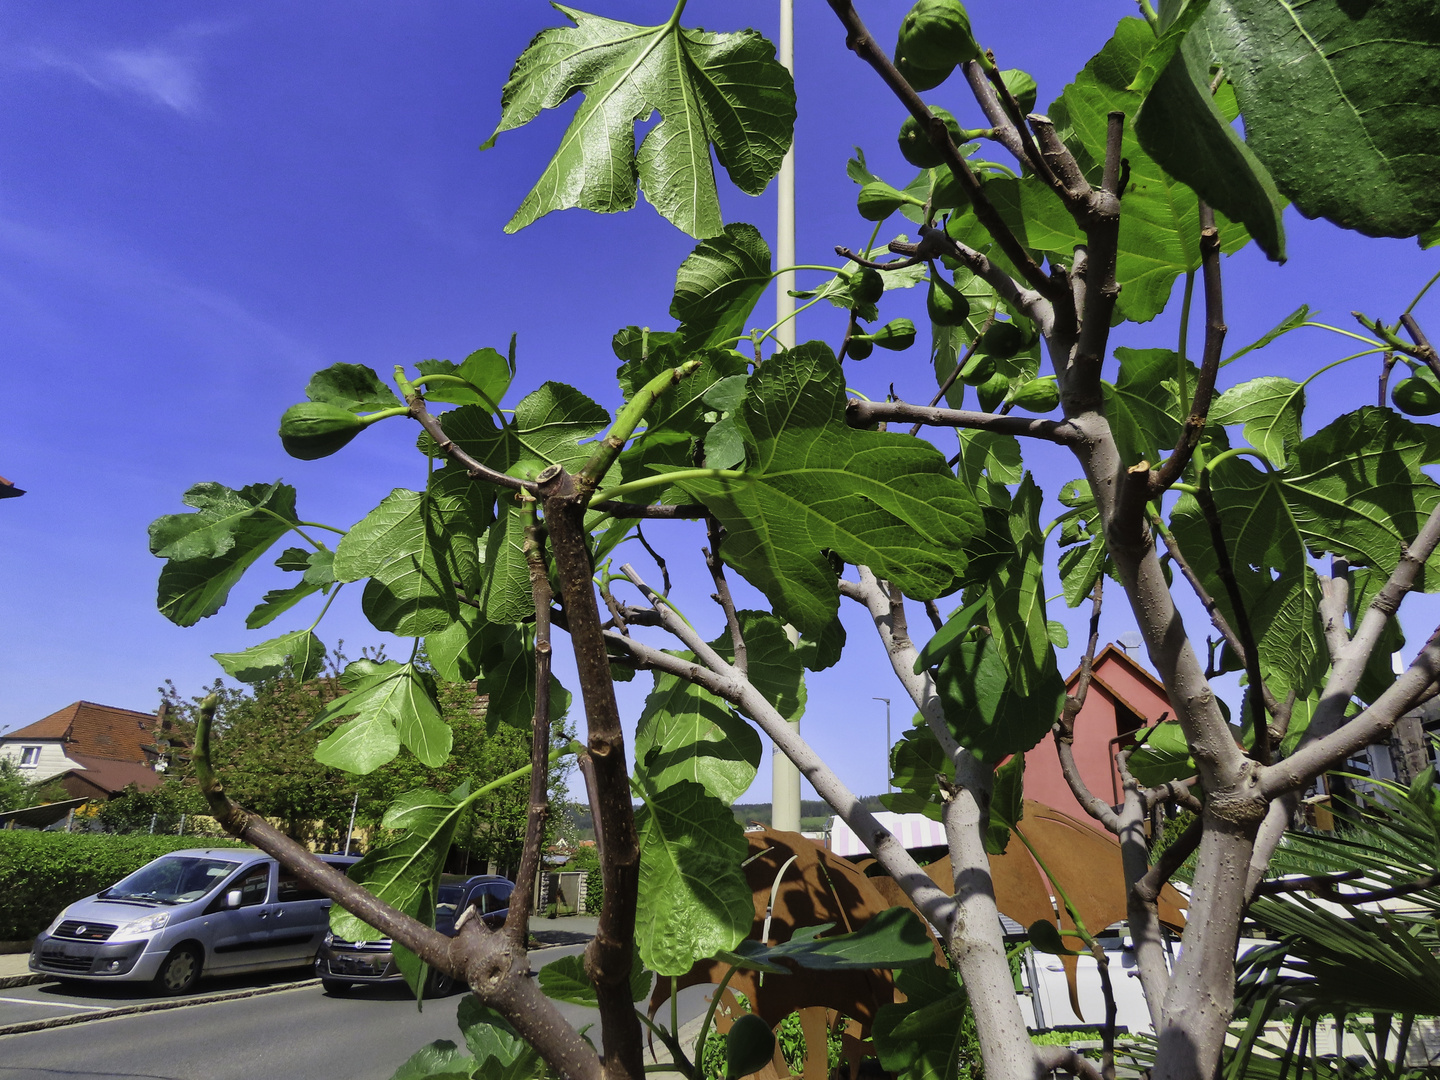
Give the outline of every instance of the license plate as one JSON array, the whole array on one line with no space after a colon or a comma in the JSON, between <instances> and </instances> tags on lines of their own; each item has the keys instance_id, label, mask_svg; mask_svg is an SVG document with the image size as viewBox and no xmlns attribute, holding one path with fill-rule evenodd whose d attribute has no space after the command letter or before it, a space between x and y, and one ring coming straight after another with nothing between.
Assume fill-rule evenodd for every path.
<instances>
[{"instance_id":1,"label":"license plate","mask_svg":"<svg viewBox=\"0 0 1440 1080\"><path fill-rule=\"evenodd\" d=\"M332 969L338 969L339 974L366 975L374 975L379 974L378 967L374 961L357 957L340 957L331 962Z\"/></svg>"}]
</instances>

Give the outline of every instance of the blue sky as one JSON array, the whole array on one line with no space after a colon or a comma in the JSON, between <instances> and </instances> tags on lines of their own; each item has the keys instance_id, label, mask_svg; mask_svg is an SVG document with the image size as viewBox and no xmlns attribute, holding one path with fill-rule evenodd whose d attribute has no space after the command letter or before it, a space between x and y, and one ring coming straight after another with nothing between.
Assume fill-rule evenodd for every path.
<instances>
[{"instance_id":1,"label":"blue sky","mask_svg":"<svg viewBox=\"0 0 1440 1080\"><path fill-rule=\"evenodd\" d=\"M629 215L554 214L514 237L501 230L546 161L567 121L550 113L482 153L511 63L535 33L561 19L546 3L153 3L139 4L5 2L0 11L0 338L5 376L0 471L30 493L0 504L4 586L0 591L0 729L26 724L78 698L149 710L164 678L193 693L219 673L209 653L239 649L266 636L243 630L244 613L281 575L242 584L226 610L190 630L171 626L153 607L158 562L147 553L145 527L200 479L238 486L282 477L299 487L301 516L348 527L392 489L424 482L410 427L388 423L320 463L289 459L273 431L313 371L343 360L377 368L501 346L518 331L520 372L509 404L548 377L571 383L612 409L618 399L609 336L627 323L665 328L675 269L694 244L643 204ZM797 5L799 262L833 262L833 245L859 246L867 237L843 163L858 144L881 176L909 180L893 140L903 113L850 53L826 5ZM1367 241L1289 212L1291 263L1274 268L1249 249L1226 262L1232 343L1249 341L1305 301L1344 326L1353 307L1394 317L1440 262L1408 241ZM896 730L910 716L871 632L851 612L852 647L842 668L812 679L805 731L862 793L884 789L883 707L870 696L894 697ZM1002 61L1037 75L1042 103L1053 98L1133 4L1033 2L971 5L977 33ZM1334 336L1304 330L1235 370L1230 382L1264 373L1303 375L1350 351ZM879 398L892 380L904 398L928 398L933 382L920 347L849 365L852 386ZM1374 396L1374 367L1358 361L1314 384L1309 429ZM685 22L718 31L753 26L774 38L774 3L691 1ZM380 640L359 615L357 590L348 590L318 632L351 653ZM773 237L773 193L752 199L723 190L727 220L751 220ZM676 573L695 558L696 532L650 530ZM593 6L597 13L644 23L664 21L669 3L615 1ZM1174 319L1118 330L1116 344L1173 346ZM844 327L831 308L802 316L799 335L837 341ZM885 41L908 5L888 0L861 9ZM1036 456L1035 469L1049 492L1077 472L1056 454ZM620 691L631 720L639 714L645 676ZM680 589L688 614L711 607L702 587ZM885 312L924 318L920 291ZM1104 636L1127 630L1130 618L1112 603ZM961 112L958 88L947 86L927 97ZM768 765L751 795L768 796Z\"/></svg>"}]
</instances>

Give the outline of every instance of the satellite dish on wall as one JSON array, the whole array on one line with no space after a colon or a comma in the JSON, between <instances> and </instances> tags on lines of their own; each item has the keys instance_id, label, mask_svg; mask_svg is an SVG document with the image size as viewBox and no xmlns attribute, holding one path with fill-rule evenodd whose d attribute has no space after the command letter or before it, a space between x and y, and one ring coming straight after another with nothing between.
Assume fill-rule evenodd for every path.
<instances>
[{"instance_id":1,"label":"satellite dish on wall","mask_svg":"<svg viewBox=\"0 0 1440 1080\"><path fill-rule=\"evenodd\" d=\"M1137 653L1143 645L1143 640L1140 634L1135 631L1129 631L1119 636L1118 641L1119 645L1129 654Z\"/></svg>"}]
</instances>

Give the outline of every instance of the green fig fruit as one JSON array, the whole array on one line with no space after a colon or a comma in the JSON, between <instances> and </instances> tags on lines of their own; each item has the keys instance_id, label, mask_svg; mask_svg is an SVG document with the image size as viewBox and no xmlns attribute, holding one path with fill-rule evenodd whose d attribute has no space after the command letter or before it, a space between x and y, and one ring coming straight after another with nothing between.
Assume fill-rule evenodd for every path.
<instances>
[{"instance_id":1,"label":"green fig fruit","mask_svg":"<svg viewBox=\"0 0 1440 1080\"><path fill-rule=\"evenodd\" d=\"M1014 323L1004 322L995 322L982 335L980 349L994 358L1003 360L1012 358L1025 346L1025 332Z\"/></svg>"},{"instance_id":2,"label":"green fig fruit","mask_svg":"<svg viewBox=\"0 0 1440 1080\"><path fill-rule=\"evenodd\" d=\"M775 1037L768 1024L760 1017L752 1013L746 1013L736 1019L726 1037L726 1080L735 1080L758 1071L773 1059L775 1047Z\"/></svg>"},{"instance_id":3,"label":"green fig fruit","mask_svg":"<svg viewBox=\"0 0 1440 1080\"><path fill-rule=\"evenodd\" d=\"M885 324L871 334L865 335L874 345L893 351L898 351L910 348L916 337L916 329L912 321L906 318L899 318Z\"/></svg>"},{"instance_id":4,"label":"green fig fruit","mask_svg":"<svg viewBox=\"0 0 1440 1080\"><path fill-rule=\"evenodd\" d=\"M918 0L901 22L897 51L918 66L935 71L948 64L952 66L979 57L979 48L973 35L968 14L960 0Z\"/></svg>"},{"instance_id":5,"label":"green fig fruit","mask_svg":"<svg viewBox=\"0 0 1440 1080\"><path fill-rule=\"evenodd\" d=\"M987 382L995 373L995 366L993 358L977 350L962 368L959 377L962 382L972 386L979 386Z\"/></svg>"},{"instance_id":6,"label":"green fig fruit","mask_svg":"<svg viewBox=\"0 0 1440 1080\"><path fill-rule=\"evenodd\" d=\"M961 325L969 317L969 299L950 283L937 276L931 278L927 299L927 309L932 323L945 327Z\"/></svg>"},{"instance_id":7,"label":"green fig fruit","mask_svg":"<svg viewBox=\"0 0 1440 1080\"><path fill-rule=\"evenodd\" d=\"M865 335L852 334L848 342L845 352L849 358L857 360L865 360L872 354L874 345Z\"/></svg>"},{"instance_id":8,"label":"green fig fruit","mask_svg":"<svg viewBox=\"0 0 1440 1080\"><path fill-rule=\"evenodd\" d=\"M857 201L858 211L861 217L869 221L881 221L888 217L909 200L909 196L885 183L878 181L865 184L861 187Z\"/></svg>"},{"instance_id":9,"label":"green fig fruit","mask_svg":"<svg viewBox=\"0 0 1440 1080\"><path fill-rule=\"evenodd\" d=\"M946 163L943 154L932 145L928 134L913 116L907 116L900 130L898 141L901 152L907 161L918 168L935 168ZM936 107L931 109L932 114L943 121L957 147L964 142L963 133L953 115L943 108Z\"/></svg>"},{"instance_id":10,"label":"green fig fruit","mask_svg":"<svg viewBox=\"0 0 1440 1080\"><path fill-rule=\"evenodd\" d=\"M912 88L918 92L924 92L939 86L953 73L954 63L934 70L918 66L897 52L895 59L895 64L900 74Z\"/></svg>"},{"instance_id":11,"label":"green fig fruit","mask_svg":"<svg viewBox=\"0 0 1440 1080\"><path fill-rule=\"evenodd\" d=\"M365 419L344 408L324 402L307 402L291 406L281 417L279 432L284 449L293 457L303 460L316 460L337 452L356 436L366 425Z\"/></svg>"},{"instance_id":12,"label":"green fig fruit","mask_svg":"<svg viewBox=\"0 0 1440 1080\"><path fill-rule=\"evenodd\" d=\"M1030 380L1016 388L1011 397L1011 401L1015 406L1032 412L1043 413L1050 412L1058 406L1060 399L1057 383L1053 377L1043 377Z\"/></svg>"},{"instance_id":13,"label":"green fig fruit","mask_svg":"<svg viewBox=\"0 0 1440 1080\"><path fill-rule=\"evenodd\" d=\"M850 277L850 288L851 296L856 305L876 304L884 292L884 282L880 271L865 266Z\"/></svg>"},{"instance_id":14,"label":"green fig fruit","mask_svg":"<svg viewBox=\"0 0 1440 1080\"><path fill-rule=\"evenodd\" d=\"M982 410L991 411L1003 401L1009 389L1009 380L1004 374L997 371L976 387Z\"/></svg>"},{"instance_id":15,"label":"green fig fruit","mask_svg":"<svg viewBox=\"0 0 1440 1080\"><path fill-rule=\"evenodd\" d=\"M1403 380L1394 386L1391 392L1392 401L1401 412L1414 416L1429 416L1440 412L1440 387L1433 381L1418 376L1414 376Z\"/></svg>"}]
</instances>

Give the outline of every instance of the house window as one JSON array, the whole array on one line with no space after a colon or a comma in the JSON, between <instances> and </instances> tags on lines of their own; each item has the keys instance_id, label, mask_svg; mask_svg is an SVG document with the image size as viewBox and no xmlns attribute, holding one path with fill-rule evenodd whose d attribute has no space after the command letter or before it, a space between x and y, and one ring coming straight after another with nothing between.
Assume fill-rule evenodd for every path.
<instances>
[{"instance_id":1,"label":"house window","mask_svg":"<svg viewBox=\"0 0 1440 1080\"><path fill-rule=\"evenodd\" d=\"M22 767L38 767L41 750L41 746L24 746L21 750L21 761L20 763Z\"/></svg>"}]
</instances>

